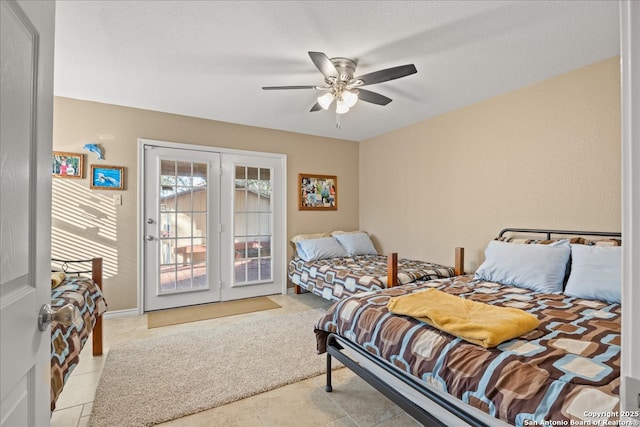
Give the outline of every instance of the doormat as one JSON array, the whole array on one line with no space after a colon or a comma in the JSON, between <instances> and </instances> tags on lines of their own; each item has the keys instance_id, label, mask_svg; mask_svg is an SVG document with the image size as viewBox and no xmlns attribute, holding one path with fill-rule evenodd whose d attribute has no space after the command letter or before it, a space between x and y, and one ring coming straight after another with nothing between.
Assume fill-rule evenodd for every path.
<instances>
[{"instance_id":1,"label":"doormat","mask_svg":"<svg viewBox=\"0 0 640 427\"><path fill-rule=\"evenodd\" d=\"M282 307L266 296L254 298L222 302L156 311L147 313L147 319L148 329L165 326L185 323L241 314L278 308Z\"/></svg>"}]
</instances>

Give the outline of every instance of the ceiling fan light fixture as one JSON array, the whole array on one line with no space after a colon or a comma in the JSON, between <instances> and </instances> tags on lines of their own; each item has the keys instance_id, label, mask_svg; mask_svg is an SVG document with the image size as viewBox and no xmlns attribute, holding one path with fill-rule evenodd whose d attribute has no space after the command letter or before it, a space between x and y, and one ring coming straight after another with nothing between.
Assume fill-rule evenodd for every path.
<instances>
[{"instance_id":1,"label":"ceiling fan light fixture","mask_svg":"<svg viewBox=\"0 0 640 427\"><path fill-rule=\"evenodd\" d=\"M345 90L342 94L342 99L346 106L349 108L353 107L357 102L358 100L358 91L356 90L351 91L347 90Z\"/></svg>"},{"instance_id":2,"label":"ceiling fan light fixture","mask_svg":"<svg viewBox=\"0 0 640 427\"><path fill-rule=\"evenodd\" d=\"M329 110L335 99L336 103L336 127L340 129L340 115L344 114L357 104L361 94L363 102L384 106L388 104L393 100L385 96L366 89L359 89L360 87L394 80L417 73L416 65L410 64L383 69L354 77L357 61L348 58L340 57L329 58L323 52L309 51L309 56L316 67L324 77L325 85L291 86L270 86L262 87L263 90L302 89L310 89L327 92L319 96L309 111L314 112L322 110Z\"/></svg>"},{"instance_id":3,"label":"ceiling fan light fixture","mask_svg":"<svg viewBox=\"0 0 640 427\"><path fill-rule=\"evenodd\" d=\"M348 112L349 110L349 108L345 102L346 101L340 100L337 101L336 109L336 113L339 114L343 114Z\"/></svg>"},{"instance_id":4,"label":"ceiling fan light fixture","mask_svg":"<svg viewBox=\"0 0 640 427\"><path fill-rule=\"evenodd\" d=\"M334 99L334 97L332 93L331 92L327 92L327 93L323 95L318 97L317 100L318 104L325 110L327 110L330 106Z\"/></svg>"}]
</instances>

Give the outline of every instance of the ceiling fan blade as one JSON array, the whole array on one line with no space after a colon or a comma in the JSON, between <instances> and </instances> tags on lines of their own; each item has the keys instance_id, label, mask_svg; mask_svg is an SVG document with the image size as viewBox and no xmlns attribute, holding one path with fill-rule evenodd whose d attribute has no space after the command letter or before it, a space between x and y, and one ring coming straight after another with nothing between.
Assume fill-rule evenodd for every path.
<instances>
[{"instance_id":1,"label":"ceiling fan blade","mask_svg":"<svg viewBox=\"0 0 640 427\"><path fill-rule=\"evenodd\" d=\"M320 52L315 52L309 51L308 53L311 59L320 72L327 78L337 79L340 75L331 61L324 53Z\"/></svg>"},{"instance_id":2,"label":"ceiling fan blade","mask_svg":"<svg viewBox=\"0 0 640 427\"><path fill-rule=\"evenodd\" d=\"M407 65L399 66L386 69L355 77L352 82L362 81L362 83L354 85L357 87L361 86L379 83L396 79L417 73L417 70L413 64L409 64Z\"/></svg>"},{"instance_id":3,"label":"ceiling fan blade","mask_svg":"<svg viewBox=\"0 0 640 427\"><path fill-rule=\"evenodd\" d=\"M263 90L278 90L297 89L317 89L317 86L269 86L267 87L262 87Z\"/></svg>"},{"instance_id":4,"label":"ceiling fan blade","mask_svg":"<svg viewBox=\"0 0 640 427\"><path fill-rule=\"evenodd\" d=\"M379 105L386 105L390 103L392 99L378 93L363 89L358 89L359 94L358 98L363 101Z\"/></svg>"},{"instance_id":5,"label":"ceiling fan blade","mask_svg":"<svg viewBox=\"0 0 640 427\"><path fill-rule=\"evenodd\" d=\"M317 101L312 107L310 111L311 112L319 111L323 109Z\"/></svg>"}]
</instances>

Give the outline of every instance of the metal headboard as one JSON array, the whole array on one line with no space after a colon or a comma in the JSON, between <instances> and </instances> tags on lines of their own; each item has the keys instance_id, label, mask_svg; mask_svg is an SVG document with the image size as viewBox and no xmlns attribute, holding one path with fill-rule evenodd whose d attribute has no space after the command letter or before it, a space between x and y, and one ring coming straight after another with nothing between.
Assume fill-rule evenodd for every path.
<instances>
[{"instance_id":1,"label":"metal headboard","mask_svg":"<svg viewBox=\"0 0 640 427\"><path fill-rule=\"evenodd\" d=\"M61 270L51 270L54 271L62 271L68 274L78 274L76 275L85 274L91 274L92 272L91 264L93 261L92 259L82 260L65 260L61 259L51 258L52 263L58 263L60 264L55 266ZM89 263L90 268L87 270L81 270L69 269L75 267L68 264L80 264L84 263Z\"/></svg>"},{"instance_id":2,"label":"metal headboard","mask_svg":"<svg viewBox=\"0 0 640 427\"><path fill-rule=\"evenodd\" d=\"M509 232L514 233L524 233L541 234L545 234L547 240L551 240L551 235L571 235L590 236L613 237L621 238L622 234L619 232L600 232L586 231L564 230L557 230L535 229L506 228L501 230L498 237L502 237L505 233Z\"/></svg>"}]
</instances>

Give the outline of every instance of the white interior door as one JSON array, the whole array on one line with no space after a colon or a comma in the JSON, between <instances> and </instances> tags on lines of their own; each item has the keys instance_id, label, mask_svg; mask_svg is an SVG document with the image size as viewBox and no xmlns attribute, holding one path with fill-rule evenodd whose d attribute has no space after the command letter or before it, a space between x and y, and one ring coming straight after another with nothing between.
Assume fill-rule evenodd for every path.
<instances>
[{"instance_id":1,"label":"white interior door","mask_svg":"<svg viewBox=\"0 0 640 427\"><path fill-rule=\"evenodd\" d=\"M219 243L219 201L220 157L219 153L153 146L147 145L144 151L144 300L144 310L148 311L214 302L220 300Z\"/></svg>"},{"instance_id":2,"label":"white interior door","mask_svg":"<svg viewBox=\"0 0 640 427\"><path fill-rule=\"evenodd\" d=\"M53 94L53 55L55 2L10 2L2 0L0 4L1 59L0 130L0 351L0 426L49 426L50 390L50 328L41 333L38 327L38 314L42 305L50 302L50 256L51 172Z\"/></svg>"},{"instance_id":3,"label":"white interior door","mask_svg":"<svg viewBox=\"0 0 640 427\"><path fill-rule=\"evenodd\" d=\"M284 276L284 239L285 233L284 206L284 171L282 159L276 157L241 154L222 154L222 232L221 236L222 248L222 300L229 300L282 293L286 287Z\"/></svg>"}]
</instances>

